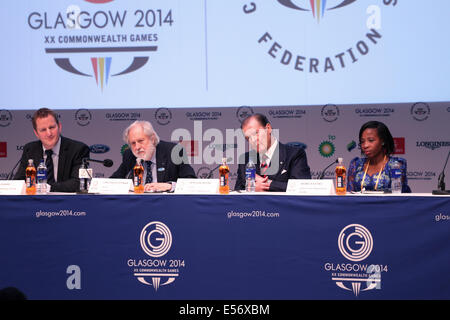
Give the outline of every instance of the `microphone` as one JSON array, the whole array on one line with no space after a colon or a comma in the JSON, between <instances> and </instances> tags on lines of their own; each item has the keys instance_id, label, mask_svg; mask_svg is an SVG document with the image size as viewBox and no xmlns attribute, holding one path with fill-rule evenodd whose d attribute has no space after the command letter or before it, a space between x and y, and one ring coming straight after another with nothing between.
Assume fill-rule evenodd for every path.
<instances>
[{"instance_id":1,"label":"microphone","mask_svg":"<svg viewBox=\"0 0 450 320\"><path fill-rule=\"evenodd\" d=\"M337 159L334 161L325 168L320 174L317 179L319 179L319 180L324 178L325 173L327 169L333 165L333 164L338 163L338 159Z\"/></svg>"},{"instance_id":2,"label":"microphone","mask_svg":"<svg viewBox=\"0 0 450 320\"><path fill-rule=\"evenodd\" d=\"M432 191L432 194L439 195L450 195L450 190L446 190L445 179L445 169L449 159L450 153L450 151L449 151L444 167L438 178L438 189Z\"/></svg>"},{"instance_id":3,"label":"microphone","mask_svg":"<svg viewBox=\"0 0 450 320\"><path fill-rule=\"evenodd\" d=\"M101 163L106 167L112 167L113 165L113 161L111 159L99 160L92 159L88 158L83 158L83 164L87 164L88 162L92 162Z\"/></svg>"},{"instance_id":4,"label":"microphone","mask_svg":"<svg viewBox=\"0 0 450 320\"><path fill-rule=\"evenodd\" d=\"M19 160L15 165L11 171L7 176L6 180L12 180L14 176L14 171L20 162L21 160L20 158Z\"/></svg>"},{"instance_id":5,"label":"microphone","mask_svg":"<svg viewBox=\"0 0 450 320\"><path fill-rule=\"evenodd\" d=\"M220 164L214 168L210 170L209 174L207 175L205 179L210 179L212 176L213 172L219 168L222 164ZM233 159L230 157L226 159L227 163L231 161Z\"/></svg>"}]
</instances>

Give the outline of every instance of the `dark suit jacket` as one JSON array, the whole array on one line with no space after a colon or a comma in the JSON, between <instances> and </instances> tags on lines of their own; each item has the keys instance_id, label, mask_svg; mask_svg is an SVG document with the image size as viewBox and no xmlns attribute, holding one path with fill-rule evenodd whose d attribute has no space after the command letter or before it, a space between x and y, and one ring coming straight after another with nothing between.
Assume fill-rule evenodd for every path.
<instances>
[{"instance_id":1,"label":"dark suit jacket","mask_svg":"<svg viewBox=\"0 0 450 320\"><path fill-rule=\"evenodd\" d=\"M184 155L181 145L169 142L160 141L156 148L156 152L157 182L176 182L178 178L196 178L193 168L189 165L185 156ZM136 158L130 148L124 152L122 162L118 169L112 174L111 178L127 178L132 177L132 170L136 163ZM172 152L179 155L180 159L185 159L180 163L174 163L171 156Z\"/></svg>"},{"instance_id":2,"label":"dark suit jacket","mask_svg":"<svg viewBox=\"0 0 450 320\"><path fill-rule=\"evenodd\" d=\"M311 179L310 169L307 163L306 153L303 149L279 143L272 157L270 165L266 172L269 178L272 182L268 191L286 191L288 179ZM244 154L244 159L240 158L238 169L235 190L245 190L245 168L251 155L253 160L256 159L256 173L260 175L260 161L255 151L251 151Z\"/></svg>"},{"instance_id":3,"label":"dark suit jacket","mask_svg":"<svg viewBox=\"0 0 450 320\"><path fill-rule=\"evenodd\" d=\"M59 154L57 182L51 184L51 192L74 192L79 191L79 169L82 163L82 158L89 158L89 147L84 143L61 136L61 142ZM41 141L37 140L29 143L24 146L19 168L14 177L15 180L25 180L25 171L28 164L28 159L34 159L34 165L37 167L43 158L43 149Z\"/></svg>"}]
</instances>

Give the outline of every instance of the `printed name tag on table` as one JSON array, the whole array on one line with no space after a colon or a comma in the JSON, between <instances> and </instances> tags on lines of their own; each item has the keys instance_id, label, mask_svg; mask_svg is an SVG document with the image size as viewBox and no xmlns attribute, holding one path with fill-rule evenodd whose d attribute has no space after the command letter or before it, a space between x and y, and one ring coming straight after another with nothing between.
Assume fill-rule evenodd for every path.
<instances>
[{"instance_id":1,"label":"printed name tag on table","mask_svg":"<svg viewBox=\"0 0 450 320\"><path fill-rule=\"evenodd\" d=\"M214 194L218 193L219 185L219 179L178 179L176 184L175 193L180 194Z\"/></svg>"},{"instance_id":2,"label":"printed name tag on table","mask_svg":"<svg viewBox=\"0 0 450 320\"><path fill-rule=\"evenodd\" d=\"M88 192L90 193L107 194L128 194L130 189L132 189L132 179L120 179L98 178L93 178L90 185Z\"/></svg>"},{"instance_id":3,"label":"printed name tag on table","mask_svg":"<svg viewBox=\"0 0 450 320\"><path fill-rule=\"evenodd\" d=\"M286 193L293 195L335 195L334 180L326 179L322 180L304 179L289 179L288 182Z\"/></svg>"},{"instance_id":4,"label":"printed name tag on table","mask_svg":"<svg viewBox=\"0 0 450 320\"><path fill-rule=\"evenodd\" d=\"M4 181L0 181L0 195L18 195L25 194L25 181L23 180L6 180Z\"/></svg>"}]
</instances>

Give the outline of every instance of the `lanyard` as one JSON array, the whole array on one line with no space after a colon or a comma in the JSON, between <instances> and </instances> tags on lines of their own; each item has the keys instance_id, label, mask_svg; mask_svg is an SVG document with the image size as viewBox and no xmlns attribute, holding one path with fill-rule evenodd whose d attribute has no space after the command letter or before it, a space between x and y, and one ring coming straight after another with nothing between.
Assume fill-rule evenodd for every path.
<instances>
[{"instance_id":1,"label":"lanyard","mask_svg":"<svg viewBox=\"0 0 450 320\"><path fill-rule=\"evenodd\" d=\"M386 160L386 155L384 158L384 163L382 167L381 167L379 172L378 175L374 190L377 190L377 187L380 179L381 173L383 170L385 166L387 161ZM364 175L361 184L361 192L363 189L364 183L367 172L370 165L370 160L368 160L368 164L364 173Z\"/></svg>"}]
</instances>

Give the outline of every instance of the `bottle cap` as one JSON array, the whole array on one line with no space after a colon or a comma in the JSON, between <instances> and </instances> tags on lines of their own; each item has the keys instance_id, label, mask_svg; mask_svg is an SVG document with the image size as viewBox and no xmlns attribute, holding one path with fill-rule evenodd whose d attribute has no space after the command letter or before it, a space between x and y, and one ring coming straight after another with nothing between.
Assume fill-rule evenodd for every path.
<instances>
[{"instance_id":1,"label":"bottle cap","mask_svg":"<svg viewBox=\"0 0 450 320\"><path fill-rule=\"evenodd\" d=\"M224 165L227 161L227 158L225 157L223 158L222 159L222 163L224 163Z\"/></svg>"},{"instance_id":2,"label":"bottle cap","mask_svg":"<svg viewBox=\"0 0 450 320\"><path fill-rule=\"evenodd\" d=\"M28 159L28 164L33 164L34 160L33 162L33 159Z\"/></svg>"},{"instance_id":3,"label":"bottle cap","mask_svg":"<svg viewBox=\"0 0 450 320\"><path fill-rule=\"evenodd\" d=\"M338 158L338 163L341 164L343 163L343 158L341 157Z\"/></svg>"}]
</instances>

